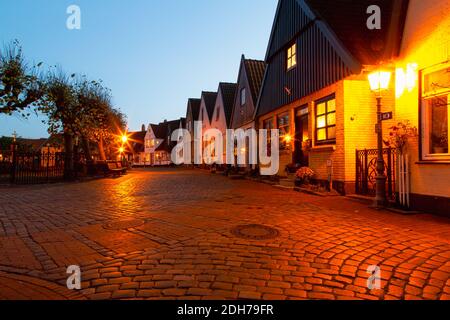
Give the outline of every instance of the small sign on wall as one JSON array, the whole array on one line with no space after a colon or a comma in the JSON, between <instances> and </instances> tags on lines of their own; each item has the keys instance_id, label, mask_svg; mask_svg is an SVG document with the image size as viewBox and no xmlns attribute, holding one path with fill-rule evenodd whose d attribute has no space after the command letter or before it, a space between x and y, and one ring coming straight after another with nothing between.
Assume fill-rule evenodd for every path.
<instances>
[{"instance_id":1,"label":"small sign on wall","mask_svg":"<svg viewBox=\"0 0 450 320\"><path fill-rule=\"evenodd\" d=\"M381 121L385 121L393 119L393 113L391 112L387 112L385 113L381 113L380 115L380 119Z\"/></svg>"}]
</instances>

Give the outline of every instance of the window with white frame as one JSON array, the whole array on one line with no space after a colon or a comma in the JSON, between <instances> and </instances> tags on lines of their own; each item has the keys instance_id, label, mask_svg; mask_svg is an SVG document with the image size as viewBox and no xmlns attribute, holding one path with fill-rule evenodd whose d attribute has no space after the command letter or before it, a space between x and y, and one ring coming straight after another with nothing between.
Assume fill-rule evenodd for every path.
<instances>
[{"instance_id":1,"label":"window with white frame","mask_svg":"<svg viewBox=\"0 0 450 320\"><path fill-rule=\"evenodd\" d=\"M448 138L450 133L450 64L449 64L422 71L422 90L421 113L422 156L423 160L450 160L450 147Z\"/></svg>"}]
</instances>

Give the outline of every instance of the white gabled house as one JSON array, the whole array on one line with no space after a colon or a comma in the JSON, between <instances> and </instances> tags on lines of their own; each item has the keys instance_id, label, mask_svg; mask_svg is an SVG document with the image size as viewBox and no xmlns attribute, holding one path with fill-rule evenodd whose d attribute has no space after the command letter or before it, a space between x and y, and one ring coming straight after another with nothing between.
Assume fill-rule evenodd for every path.
<instances>
[{"instance_id":1,"label":"white gabled house","mask_svg":"<svg viewBox=\"0 0 450 320\"><path fill-rule=\"evenodd\" d=\"M209 92L203 91L201 97L200 108L198 120L202 122L202 150L205 151L210 145L208 139L204 137L204 133L211 128L212 117L214 112L215 103L217 98L218 92Z\"/></svg>"},{"instance_id":2,"label":"white gabled house","mask_svg":"<svg viewBox=\"0 0 450 320\"><path fill-rule=\"evenodd\" d=\"M230 128L231 116L235 96L237 89L237 84L233 83L220 83L218 88L218 92L211 123L211 128L218 129L222 133L223 141L223 148L222 152L223 156L223 163L226 163L226 147L227 143L226 138L226 131ZM214 152L214 155L220 156L220 152Z\"/></svg>"},{"instance_id":3,"label":"white gabled house","mask_svg":"<svg viewBox=\"0 0 450 320\"><path fill-rule=\"evenodd\" d=\"M145 156L144 164L146 165L150 165L150 166L155 164L155 152L158 147L163 141L163 139L159 139L156 135L156 133L154 133L158 131L158 125L150 124L149 124L145 138L144 142Z\"/></svg>"}]
</instances>

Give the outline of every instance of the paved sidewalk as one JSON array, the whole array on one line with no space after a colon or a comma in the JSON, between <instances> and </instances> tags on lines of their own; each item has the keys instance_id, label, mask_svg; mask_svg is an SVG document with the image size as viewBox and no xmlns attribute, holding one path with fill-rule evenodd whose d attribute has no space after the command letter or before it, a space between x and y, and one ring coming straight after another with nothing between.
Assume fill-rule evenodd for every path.
<instances>
[{"instance_id":1,"label":"paved sidewalk","mask_svg":"<svg viewBox=\"0 0 450 320\"><path fill-rule=\"evenodd\" d=\"M363 204L340 197L322 198L274 188L267 185L248 181L236 181L197 170L169 169L136 170L124 177L75 184L6 188L0 189L0 299L237 299L450 299L450 220L429 215L403 216L385 211L380 212L369 209ZM67 277L66 270L69 265L80 265L82 272L82 291L69 291L65 286ZM367 268L373 264L381 268L382 290L367 289Z\"/></svg>"}]
</instances>

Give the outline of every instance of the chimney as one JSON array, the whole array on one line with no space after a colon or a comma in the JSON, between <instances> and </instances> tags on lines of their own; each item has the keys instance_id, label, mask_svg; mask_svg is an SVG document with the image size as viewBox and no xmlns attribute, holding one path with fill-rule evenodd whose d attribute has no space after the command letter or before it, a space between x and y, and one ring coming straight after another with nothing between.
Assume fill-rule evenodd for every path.
<instances>
[{"instance_id":1,"label":"chimney","mask_svg":"<svg viewBox=\"0 0 450 320\"><path fill-rule=\"evenodd\" d=\"M146 128L145 124L142 124L141 130L142 132L146 131Z\"/></svg>"}]
</instances>

